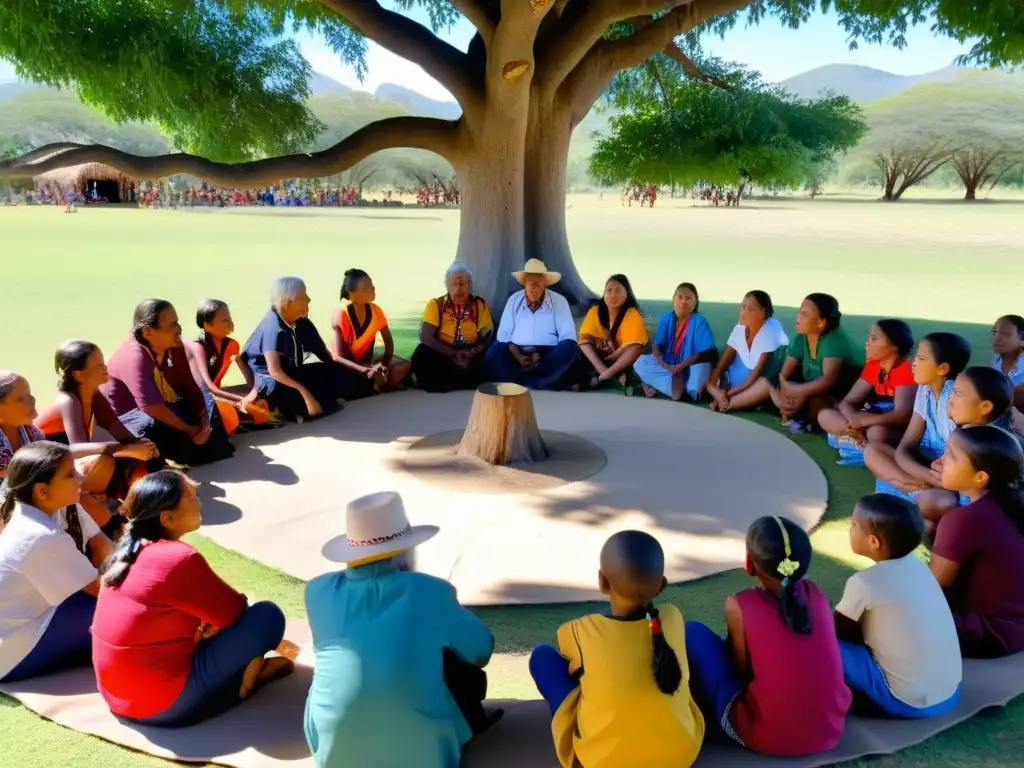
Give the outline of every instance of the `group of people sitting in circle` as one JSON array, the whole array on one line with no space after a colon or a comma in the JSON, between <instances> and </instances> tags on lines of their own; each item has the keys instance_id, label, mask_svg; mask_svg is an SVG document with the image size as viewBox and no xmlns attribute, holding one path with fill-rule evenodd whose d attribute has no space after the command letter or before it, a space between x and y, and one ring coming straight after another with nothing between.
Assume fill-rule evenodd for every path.
<instances>
[{"instance_id":1,"label":"group of people sitting in circle","mask_svg":"<svg viewBox=\"0 0 1024 768\"><path fill-rule=\"evenodd\" d=\"M507 301L497 329L464 264L448 269L445 294L427 302L413 359L401 361L367 273L347 271L329 346L308 318L310 300L301 279L275 281L271 308L243 346L234 341L230 309L221 301L203 301L196 312L200 338L183 344L177 312L167 301L147 300L136 308L132 332L109 360L89 341L66 342L56 353L59 393L40 415L27 380L12 371L0 376L0 682L20 681L76 665L93 665L100 693L115 716L142 724L179 728L221 713L292 671L298 648L286 640L284 614L271 602L250 602L218 576L199 552L181 539L202 523L196 484L177 469L230 456L232 430L278 419L304 420L335 411L344 400L413 385L434 393L472 387L487 379L552 389L592 389L616 382L652 397L703 400L719 412L773 405L790 429L828 432L843 463L864 463L877 477L877 488L853 509L850 548L876 564L851 576L835 610L808 576L813 553L806 531L784 517L762 517L747 531L745 569L756 585L726 599L724 638L657 599L666 586L664 551L649 533L627 530L610 537L599 556L599 583L610 609L568 622L530 657L530 672L550 709L556 753L562 766L690 765L706 738L724 738L760 753L785 756L825 752L839 743L848 711L902 718L941 716L958 704L963 657L994 658L1024 651L1024 454L1013 423L1024 394L1024 318L1006 315L993 325L991 365L970 367L971 345L955 333L930 333L915 344L904 321L878 320L865 343L866 363L857 374L835 298L813 293L801 304L791 342L764 291L749 292L721 357L692 283L680 284L648 350L647 330L627 278L614 275L577 333L566 299L549 289L559 277L534 259L516 277L524 287ZM464 745L502 717L484 706L493 635L444 581L415 571L412 550L438 532L435 526L411 526L398 494L382 492L349 503L346 533L325 546L325 556L348 567L308 582L305 599L317 662L305 714L305 733L318 767L409 765L455 768ZM222 381L232 363L242 370L244 389L225 389ZM928 566L916 553L923 541L932 550Z\"/></svg>"}]
</instances>

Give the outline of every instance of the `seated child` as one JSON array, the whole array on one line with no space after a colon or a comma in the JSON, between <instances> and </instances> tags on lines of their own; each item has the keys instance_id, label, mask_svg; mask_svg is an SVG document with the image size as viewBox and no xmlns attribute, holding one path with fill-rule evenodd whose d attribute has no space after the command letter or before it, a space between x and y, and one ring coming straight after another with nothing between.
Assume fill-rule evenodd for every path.
<instances>
[{"instance_id":1,"label":"seated child","mask_svg":"<svg viewBox=\"0 0 1024 768\"><path fill-rule=\"evenodd\" d=\"M834 615L846 682L855 695L855 707L870 715L879 712L892 717L919 718L938 716L952 711L958 702L962 668L956 630L946 599L928 568L913 552L921 542L924 526L920 512L911 500L887 494L871 494L858 501L849 530L852 552L875 561L875 565L850 576Z\"/></svg>"},{"instance_id":2,"label":"seated child","mask_svg":"<svg viewBox=\"0 0 1024 768\"><path fill-rule=\"evenodd\" d=\"M896 449L884 442L871 442L864 449L864 463L876 478L876 492L891 493L913 500L921 490L940 487L939 474L932 465L942 454L954 426L948 415L948 404L954 388L953 382L968 364L971 354L970 343L953 333L938 332L927 335L920 341L913 363L914 378L918 385L912 418Z\"/></svg>"},{"instance_id":3,"label":"seated child","mask_svg":"<svg viewBox=\"0 0 1024 768\"><path fill-rule=\"evenodd\" d=\"M907 358L914 344L910 328L904 321L896 319L882 319L872 327L865 345L867 361L859 378L837 408L827 408L818 413L819 426L829 435L829 443L840 451L844 465L862 465L863 448L869 442L884 442L897 445L912 417L914 400L917 389L911 365Z\"/></svg>"},{"instance_id":4,"label":"seated child","mask_svg":"<svg viewBox=\"0 0 1024 768\"><path fill-rule=\"evenodd\" d=\"M113 552L100 569L103 586L98 598L93 626L93 662L99 691L114 715L146 725L174 728L194 724L228 710L262 687L293 671L292 659L264 656L282 644L286 619L274 603L262 602L249 606L247 599L218 577L201 554L180 538L200 528L201 506L193 481L179 472L163 470L140 479L132 486L123 509L129 521Z\"/></svg>"},{"instance_id":5,"label":"seated child","mask_svg":"<svg viewBox=\"0 0 1024 768\"><path fill-rule=\"evenodd\" d=\"M1011 421L1013 390L1009 379L1001 372L992 368L976 366L967 368L955 380L948 406L948 415L955 428L963 428L991 424L1015 433ZM949 509L971 503L968 499L944 488L931 488L920 493L916 499L924 517L928 536L934 536L937 523ZM941 474L941 458L933 464L933 470Z\"/></svg>"},{"instance_id":6,"label":"seated child","mask_svg":"<svg viewBox=\"0 0 1024 768\"><path fill-rule=\"evenodd\" d=\"M708 383L712 365L717 354L713 335L705 317L699 313L699 295L693 283L683 282L676 288L672 301L673 309L661 316L650 355L639 355L643 345L637 348L638 356L634 368L642 383L644 394L648 397L665 396L677 401L686 396L693 400L700 399ZM637 339L646 343L647 335L637 333Z\"/></svg>"},{"instance_id":7,"label":"seated child","mask_svg":"<svg viewBox=\"0 0 1024 768\"><path fill-rule=\"evenodd\" d=\"M704 736L704 720L690 693L683 618L677 606L665 604L658 610L652 600L665 589L664 552L655 538L641 531L622 531L612 536L601 549L599 579L601 591L609 597L610 613L585 615L558 628L558 649L541 644L531 654L530 671L553 716L552 729L559 761L564 768L582 765L595 768L619 766L690 766L696 759Z\"/></svg>"},{"instance_id":8,"label":"seated child","mask_svg":"<svg viewBox=\"0 0 1024 768\"><path fill-rule=\"evenodd\" d=\"M992 348L993 354L990 366L1008 376L1014 389L1014 405L1019 410L1024 410L1024 317L1017 315L1006 315L996 321L992 329Z\"/></svg>"},{"instance_id":9,"label":"seated child","mask_svg":"<svg viewBox=\"0 0 1024 768\"><path fill-rule=\"evenodd\" d=\"M729 596L724 609L729 634L724 640L703 624L688 621L686 632L694 695L707 720L719 726L729 738L758 753L783 757L815 754L835 748L842 736L852 696L843 679L843 669L828 599L818 586L804 578L810 566L812 551L809 537L803 529L783 517L759 517L746 533L746 572L757 580L759 586Z\"/></svg>"},{"instance_id":10,"label":"seated child","mask_svg":"<svg viewBox=\"0 0 1024 768\"><path fill-rule=\"evenodd\" d=\"M327 559L348 564L345 570L319 576L307 584L305 598L316 658L314 675L305 712L305 734L317 768L377 767L382 768L458 768L464 744L499 720L503 711L484 711L487 677L484 668L490 659L495 641L487 627L470 611L460 605L451 583L413 571L410 550L437 534L437 526L410 526L400 495L381 492L353 500L347 507L347 534L329 541L322 550Z\"/></svg>"},{"instance_id":11,"label":"seated child","mask_svg":"<svg viewBox=\"0 0 1024 768\"><path fill-rule=\"evenodd\" d=\"M949 600L964 656L986 658L1004 656L1024 651L1024 501L1020 486L1024 457L1019 441L1003 429L989 425L957 430L949 441L941 466L942 487L966 495L971 504L949 510L939 521L930 564L931 570Z\"/></svg>"},{"instance_id":12,"label":"seated child","mask_svg":"<svg viewBox=\"0 0 1024 768\"><path fill-rule=\"evenodd\" d=\"M241 353L239 343L230 336L234 331L234 325L227 303L214 299L205 299L197 306L196 323L202 333L198 340L186 342L185 346L190 368L197 385L208 390L213 399L229 436L235 434L243 416L252 423L263 424L270 420L270 411L266 401L258 398L253 371ZM243 396L222 388L222 383L233 361L245 380L247 394Z\"/></svg>"},{"instance_id":13,"label":"seated child","mask_svg":"<svg viewBox=\"0 0 1024 768\"><path fill-rule=\"evenodd\" d=\"M394 341L384 311L374 303L376 296L374 285L369 275L361 269L349 269L345 273L340 295L341 300L349 302L347 306L339 307L332 316L332 326L334 333L333 351L339 362L361 376L364 385L360 394L369 395L377 391L396 390L409 373L410 362L394 356ZM379 333L384 345L384 353L378 357L374 356L376 338Z\"/></svg>"},{"instance_id":14,"label":"seated child","mask_svg":"<svg viewBox=\"0 0 1024 768\"><path fill-rule=\"evenodd\" d=\"M96 567L110 552L112 544L78 504L83 477L77 473L71 452L66 446L48 441L35 441L18 450L7 468L6 482L0 493L0 616L0 683L29 679L72 666L87 666L90 660L91 640L90 632L99 588Z\"/></svg>"}]
</instances>

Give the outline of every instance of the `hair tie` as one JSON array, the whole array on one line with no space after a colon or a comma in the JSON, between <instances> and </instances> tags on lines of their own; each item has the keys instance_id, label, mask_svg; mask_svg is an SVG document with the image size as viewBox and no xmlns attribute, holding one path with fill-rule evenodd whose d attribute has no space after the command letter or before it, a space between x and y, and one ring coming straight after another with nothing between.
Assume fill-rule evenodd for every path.
<instances>
[{"instance_id":1,"label":"hair tie","mask_svg":"<svg viewBox=\"0 0 1024 768\"><path fill-rule=\"evenodd\" d=\"M777 515L772 518L777 522L783 537L784 559L778 564L777 569L778 573L784 577L782 583L784 587L788 586L790 577L794 576L800 568L800 563L791 559L792 551L788 531L783 522Z\"/></svg>"},{"instance_id":2,"label":"hair tie","mask_svg":"<svg viewBox=\"0 0 1024 768\"><path fill-rule=\"evenodd\" d=\"M651 634L654 635L660 634L662 630L661 627L660 617L654 617L649 610L645 615L649 623Z\"/></svg>"},{"instance_id":3,"label":"hair tie","mask_svg":"<svg viewBox=\"0 0 1024 768\"><path fill-rule=\"evenodd\" d=\"M137 557L138 554L141 550L143 543L142 539L135 539L131 541L128 550L128 554L133 558Z\"/></svg>"}]
</instances>

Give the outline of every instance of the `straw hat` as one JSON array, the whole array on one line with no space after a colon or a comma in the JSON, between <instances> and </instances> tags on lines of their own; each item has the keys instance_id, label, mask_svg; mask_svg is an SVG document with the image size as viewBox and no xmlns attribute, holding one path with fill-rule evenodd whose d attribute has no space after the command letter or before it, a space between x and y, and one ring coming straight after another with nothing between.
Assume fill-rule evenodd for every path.
<instances>
[{"instance_id":1,"label":"straw hat","mask_svg":"<svg viewBox=\"0 0 1024 768\"><path fill-rule=\"evenodd\" d=\"M349 563L370 558L382 559L381 555L396 554L413 548L435 536L440 531L437 526L410 526L401 496L395 492L381 492L357 498L348 504L346 512L347 533L328 541L322 549L323 557L335 562Z\"/></svg>"},{"instance_id":2,"label":"straw hat","mask_svg":"<svg viewBox=\"0 0 1024 768\"><path fill-rule=\"evenodd\" d=\"M535 258L527 261L523 270L511 273L520 285L524 284L527 274L538 274L544 276L546 286L551 286L559 282L562 276L560 272L549 271L544 263L540 260Z\"/></svg>"}]
</instances>

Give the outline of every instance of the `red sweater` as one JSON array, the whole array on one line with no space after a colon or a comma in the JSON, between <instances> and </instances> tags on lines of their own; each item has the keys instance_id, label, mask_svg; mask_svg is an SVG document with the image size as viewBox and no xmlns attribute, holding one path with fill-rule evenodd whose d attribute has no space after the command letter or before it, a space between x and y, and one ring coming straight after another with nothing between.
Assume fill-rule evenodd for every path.
<instances>
[{"instance_id":1,"label":"red sweater","mask_svg":"<svg viewBox=\"0 0 1024 768\"><path fill-rule=\"evenodd\" d=\"M190 672L197 628L204 623L222 629L235 623L247 608L246 599L217 576L199 552L184 542L164 540L144 545L122 584L116 587L104 587L99 594L93 626L93 661L99 690L114 714L135 719L144 719L162 713L174 703L184 688Z\"/></svg>"}]
</instances>

